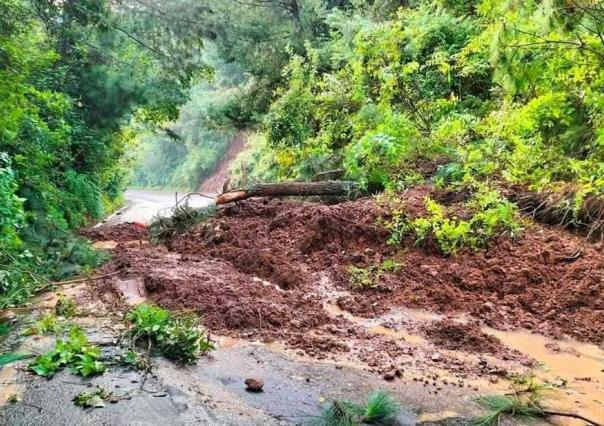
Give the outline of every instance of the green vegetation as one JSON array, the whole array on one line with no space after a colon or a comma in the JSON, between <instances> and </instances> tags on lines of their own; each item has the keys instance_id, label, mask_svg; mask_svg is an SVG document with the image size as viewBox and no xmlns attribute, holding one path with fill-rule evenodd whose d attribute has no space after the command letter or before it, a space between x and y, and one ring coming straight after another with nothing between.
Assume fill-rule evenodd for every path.
<instances>
[{"instance_id":1,"label":"green vegetation","mask_svg":"<svg viewBox=\"0 0 604 426\"><path fill-rule=\"evenodd\" d=\"M101 353L99 348L91 344L81 329L77 327L73 327L70 331L67 340L57 339L54 349L37 357L33 362L29 364L29 369L39 375L47 378L51 378L60 370L64 367L70 367L71 371L75 374L87 377L102 373L105 369L104 363L100 361Z\"/></svg>"},{"instance_id":2,"label":"green vegetation","mask_svg":"<svg viewBox=\"0 0 604 426\"><path fill-rule=\"evenodd\" d=\"M131 338L134 346L138 343L145 344L147 348L155 353L176 361L188 363L194 362L204 353L215 348L208 336L198 329L198 319L193 315L174 315L164 309L146 304L141 304L128 313L127 318L132 324L126 335Z\"/></svg>"},{"instance_id":3,"label":"green vegetation","mask_svg":"<svg viewBox=\"0 0 604 426\"><path fill-rule=\"evenodd\" d=\"M53 334L61 330L61 326L57 318L54 314L50 313L45 315L39 320L35 322L35 324L23 331L23 335L34 335Z\"/></svg>"},{"instance_id":4,"label":"green vegetation","mask_svg":"<svg viewBox=\"0 0 604 426\"><path fill-rule=\"evenodd\" d=\"M325 426L358 426L366 424L381 425L385 426L397 424L397 417L399 413L399 406L389 393L382 391L377 391L370 395L370 396L365 404L360 404L344 401L333 401L328 407L324 409L322 414L315 424Z\"/></svg>"},{"instance_id":5,"label":"green vegetation","mask_svg":"<svg viewBox=\"0 0 604 426\"><path fill-rule=\"evenodd\" d=\"M402 266L399 263L391 259L387 259L378 265L372 265L366 268L352 266L347 269L348 276L351 287L359 289L379 288L380 284L380 280L384 273L391 273L398 272Z\"/></svg>"},{"instance_id":6,"label":"green vegetation","mask_svg":"<svg viewBox=\"0 0 604 426\"><path fill-rule=\"evenodd\" d=\"M101 408L105 407L104 401L108 399L112 396L112 393L103 388L99 388L95 390L90 392L83 392L76 395L73 399L74 404L81 407L86 408Z\"/></svg>"},{"instance_id":7,"label":"green vegetation","mask_svg":"<svg viewBox=\"0 0 604 426\"><path fill-rule=\"evenodd\" d=\"M120 356L120 361L125 365L135 370L140 371L150 371L152 366L149 358L131 349L130 349Z\"/></svg>"},{"instance_id":8,"label":"green vegetation","mask_svg":"<svg viewBox=\"0 0 604 426\"><path fill-rule=\"evenodd\" d=\"M61 316L67 318L74 316L76 309L76 302L72 299L71 299L64 295L59 295L55 308L56 315Z\"/></svg>"},{"instance_id":9,"label":"green vegetation","mask_svg":"<svg viewBox=\"0 0 604 426\"><path fill-rule=\"evenodd\" d=\"M485 415L474 420L473 424L477 426L495 426L501 424L502 417L507 415L525 423L533 421L540 418L545 418L553 416L566 417L574 418L583 420L586 424L597 425L597 423L589 419L577 414L549 410L544 407L543 403L546 398L545 392L551 389L551 386L539 382L532 374L520 376L515 378L512 383L513 392L508 393L504 395L492 395L481 397L477 399L478 404L488 411Z\"/></svg>"},{"instance_id":10,"label":"green vegetation","mask_svg":"<svg viewBox=\"0 0 604 426\"><path fill-rule=\"evenodd\" d=\"M309 179L317 173L340 168L370 194L385 190L394 194L422 182L454 190L475 189L469 217L460 217L428 199L426 217L410 217L402 210L391 225L393 243L411 234L422 245L433 240L443 253L483 247L492 236L517 234L520 228L509 188L535 201L533 216L550 222L584 229L594 238L604 233L604 10L599 2L515 0L418 0L407 3L393 0L267 0L230 5L222 0L171 0L155 4L137 0L111 1L0 0L0 269L0 309L22 304L48 282L95 269L104 260L72 232L118 207L125 182L143 186L194 188L214 167L233 135L242 130L254 131L249 148L236 163L235 183L263 180ZM166 238L161 228L157 238Z\"/></svg>"},{"instance_id":11,"label":"green vegetation","mask_svg":"<svg viewBox=\"0 0 604 426\"><path fill-rule=\"evenodd\" d=\"M121 203L121 193L129 167L127 153L132 149L134 138L139 129L157 128L178 115L178 106L185 102L192 81L209 74L199 52L204 44L197 31L179 21L166 21L166 15L151 14L129 2L112 3L106 0L75 1L29 0L0 0L0 205L0 309L24 303L47 279L56 280L84 272L99 265L104 258L89 248L83 239L74 237L71 230L103 217ZM176 8L178 2L170 2L169 7Z\"/></svg>"},{"instance_id":12,"label":"green vegetation","mask_svg":"<svg viewBox=\"0 0 604 426\"><path fill-rule=\"evenodd\" d=\"M403 239L410 234L414 236L416 244L425 245L434 242L444 254L454 254L464 248L476 249L484 247L488 240L493 237L506 234L514 238L521 232L517 210L514 204L502 198L494 191L483 189L474 194L464 205L468 218L463 219L449 213L446 207L432 199L427 198L425 208L428 215L415 218L408 218L404 211L398 210L394 211L392 220L385 223L386 227L392 232L388 243L395 245L400 244Z\"/></svg>"}]
</instances>

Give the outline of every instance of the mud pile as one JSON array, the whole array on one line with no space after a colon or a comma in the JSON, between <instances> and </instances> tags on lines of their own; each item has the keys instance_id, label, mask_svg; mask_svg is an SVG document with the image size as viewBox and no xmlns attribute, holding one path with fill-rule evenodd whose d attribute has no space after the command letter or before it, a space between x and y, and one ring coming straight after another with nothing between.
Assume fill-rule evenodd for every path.
<instances>
[{"instance_id":1,"label":"mud pile","mask_svg":"<svg viewBox=\"0 0 604 426\"><path fill-rule=\"evenodd\" d=\"M174 240L169 248L186 256L201 255L226 261L245 274L254 274L287 290L313 288L318 273L326 274L340 289L350 293L339 298L338 305L354 314L369 317L379 315L399 306L422 308L442 313L464 312L496 328L526 328L557 337L566 334L584 341L600 343L604 338L604 251L601 245L588 243L564 230L528 223L524 232L517 241L501 238L491 242L485 250L461 253L455 256L443 256L431 250L417 248L411 240L395 250L386 244L387 232L376 225L378 216L384 213L373 199L363 199L333 206L277 201L253 200L223 209L217 217ZM352 265L361 267L378 264L386 258L393 258L402 265L399 272L384 274L379 290L356 291L350 289L346 269ZM410 209L422 210L424 197L431 194L431 187L420 187L403 194Z\"/></svg>"},{"instance_id":2,"label":"mud pile","mask_svg":"<svg viewBox=\"0 0 604 426\"><path fill-rule=\"evenodd\" d=\"M406 241L400 248L387 245L388 232L378 225L378 218L389 214L373 199L363 199L331 206L301 202L255 199L221 208L216 216L161 246L128 243L141 232L135 224L96 230L89 237L97 240L110 239L120 242L115 250L112 262L104 267L105 272L119 271L119 275L100 283L103 291L116 291L116 279L142 279L150 300L171 309L197 312L211 331L218 334L280 342L314 357L323 358L344 354L380 373L420 359L427 364L466 372L485 371L493 368L459 359L430 360L435 347L506 360L515 358L493 338L483 334L477 324L481 323L500 329L526 328L553 336L570 335L584 341L599 343L604 337L604 254L601 247L559 229L530 224L517 242L502 238L491 242L487 249L448 257L415 246L413 241ZM349 266L368 267L379 264L386 259L393 259L402 266L397 271L382 273L378 288L361 290L351 288L348 273ZM396 317L404 308L422 308L446 317L469 319L469 326L447 321L428 324L404 315ZM410 210L420 215L424 197L431 194L431 187L418 187L403 194ZM429 343L418 345L412 341L416 335L424 335Z\"/></svg>"}]
</instances>

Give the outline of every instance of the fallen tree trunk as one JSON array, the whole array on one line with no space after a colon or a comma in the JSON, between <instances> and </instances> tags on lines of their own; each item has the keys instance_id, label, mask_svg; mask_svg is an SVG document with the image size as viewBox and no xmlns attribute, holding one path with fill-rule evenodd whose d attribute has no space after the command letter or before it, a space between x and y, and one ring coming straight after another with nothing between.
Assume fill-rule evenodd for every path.
<instances>
[{"instance_id":1,"label":"fallen tree trunk","mask_svg":"<svg viewBox=\"0 0 604 426\"><path fill-rule=\"evenodd\" d=\"M293 196L347 196L354 192L359 186L354 182L346 181L325 181L323 182L292 182L280 183L258 184L232 191L226 192L217 196L216 201L218 205L247 199L253 197Z\"/></svg>"}]
</instances>

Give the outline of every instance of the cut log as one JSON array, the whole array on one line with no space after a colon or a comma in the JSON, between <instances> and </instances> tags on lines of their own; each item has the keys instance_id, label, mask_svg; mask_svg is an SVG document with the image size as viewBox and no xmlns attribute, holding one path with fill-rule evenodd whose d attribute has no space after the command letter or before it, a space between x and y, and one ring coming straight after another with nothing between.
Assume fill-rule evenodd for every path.
<instances>
[{"instance_id":1,"label":"cut log","mask_svg":"<svg viewBox=\"0 0 604 426\"><path fill-rule=\"evenodd\" d=\"M359 187L355 182L345 181L325 181L323 182L295 182L260 184L256 184L246 188L242 188L234 191L226 192L217 196L216 201L218 205L247 199L253 197L303 196L347 196L354 192Z\"/></svg>"}]
</instances>

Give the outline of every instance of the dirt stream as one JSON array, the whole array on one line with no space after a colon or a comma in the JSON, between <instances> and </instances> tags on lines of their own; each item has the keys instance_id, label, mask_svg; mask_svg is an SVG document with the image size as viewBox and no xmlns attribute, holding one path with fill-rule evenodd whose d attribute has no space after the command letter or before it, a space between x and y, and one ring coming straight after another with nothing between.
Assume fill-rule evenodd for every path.
<instances>
[{"instance_id":1,"label":"dirt stream","mask_svg":"<svg viewBox=\"0 0 604 426\"><path fill-rule=\"evenodd\" d=\"M490 243L487 249L445 257L435 251L417 248L410 240L397 249L386 244L387 232L375 224L389 213L373 198L331 205L292 201L255 199L221 208L216 216L163 246L151 246L140 226L127 224L95 230L87 235L97 241L115 240L113 261L102 269L104 273L120 272L117 276L97 283L97 293L124 293L123 282L136 282L146 297L165 308L197 312L210 332L234 338L277 344L300 357L358 366L388 381L412 381L422 383L437 395L445 387L468 386L477 391L504 392L512 374L534 369L539 378L561 387L554 406L604 421L604 251L601 245L591 244L565 231L530 223L517 241L501 238ZM366 267L379 264L389 258L402 265L397 272L384 273L377 288L366 290L351 289L347 272L349 266ZM438 196L430 186L421 186L404 193L406 210L420 215L426 195Z\"/></svg>"}]
</instances>

